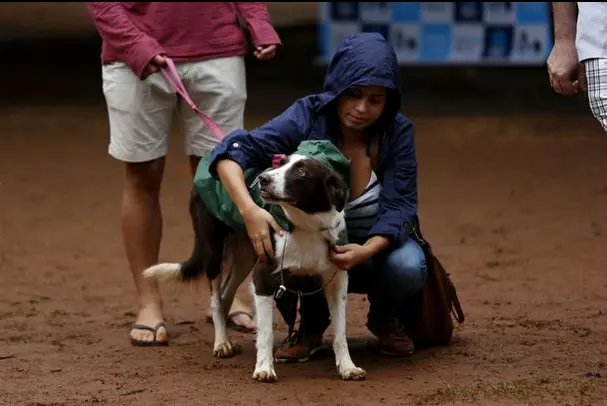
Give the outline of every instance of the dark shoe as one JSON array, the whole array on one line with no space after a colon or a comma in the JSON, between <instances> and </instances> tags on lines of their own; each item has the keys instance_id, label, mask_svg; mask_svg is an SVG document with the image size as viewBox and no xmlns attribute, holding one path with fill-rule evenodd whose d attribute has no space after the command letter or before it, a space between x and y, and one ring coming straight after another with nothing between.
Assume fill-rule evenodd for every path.
<instances>
[{"instance_id":1,"label":"dark shoe","mask_svg":"<svg viewBox=\"0 0 607 406\"><path fill-rule=\"evenodd\" d=\"M317 352L325 347L322 338L322 334L308 334L305 338L296 331L294 331L284 342L282 346L278 348L275 355L275 359L277 363L296 362L305 362Z\"/></svg>"},{"instance_id":2,"label":"dark shoe","mask_svg":"<svg viewBox=\"0 0 607 406\"><path fill-rule=\"evenodd\" d=\"M412 355L414 351L414 342L406 334L402 325L395 319L390 321L386 321L369 318L367 323L367 327L371 333L375 335L379 339L380 345L380 352L384 355L395 357L407 357Z\"/></svg>"}]
</instances>

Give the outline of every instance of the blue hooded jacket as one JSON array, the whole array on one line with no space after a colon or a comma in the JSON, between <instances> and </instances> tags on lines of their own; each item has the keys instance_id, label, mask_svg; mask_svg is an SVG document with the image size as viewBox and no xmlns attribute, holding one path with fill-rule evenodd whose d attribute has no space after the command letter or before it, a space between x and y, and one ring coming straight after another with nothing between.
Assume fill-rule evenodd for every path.
<instances>
[{"instance_id":1,"label":"blue hooded jacket","mask_svg":"<svg viewBox=\"0 0 607 406\"><path fill-rule=\"evenodd\" d=\"M216 167L219 160L230 159L238 163L244 171L251 169L264 169L270 167L273 154L293 154L302 140L331 139L338 147L340 143L333 124L337 118L334 100L346 90L355 86L383 86L390 90L384 111L373 127L373 136L378 136L377 176L382 186L379 198L379 210L377 223L370 229L369 236L381 235L389 238L393 244L400 244L408 238L408 227L417 215L417 162L415 149L413 123L399 112L401 97L398 75L398 64L394 50L379 33L361 33L346 36L336 52L328 68L325 80L323 92L301 98L282 113L265 124L251 131L238 129L231 132L211 153L209 169L212 176L217 178Z\"/></svg>"}]
</instances>

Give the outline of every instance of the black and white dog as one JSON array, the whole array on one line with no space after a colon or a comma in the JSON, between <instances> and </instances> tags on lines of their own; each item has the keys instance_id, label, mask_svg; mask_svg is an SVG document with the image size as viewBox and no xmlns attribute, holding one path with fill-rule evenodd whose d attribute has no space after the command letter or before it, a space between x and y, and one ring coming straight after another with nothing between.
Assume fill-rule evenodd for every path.
<instances>
[{"instance_id":1,"label":"black and white dog","mask_svg":"<svg viewBox=\"0 0 607 406\"><path fill-rule=\"evenodd\" d=\"M260 175L259 182L262 199L267 202L280 205L293 226L292 230L281 235L272 233L275 255L274 261L258 261L247 233L231 229L211 215L196 192L191 193L190 210L195 234L195 245L191 257L183 263L164 263L153 266L144 271L144 276L164 280L193 280L205 273L211 284L211 306L215 332L214 355L219 358L234 356L235 348L227 337L226 318L236 291L252 269L257 329L256 345L257 357L253 378L264 383L278 380L274 368L273 346L274 342L273 321L274 294L285 287L292 276L312 276L320 279L329 306L334 333L333 344L336 366L343 380L360 380L365 378L367 372L355 365L351 359L346 338L346 311L348 280L348 273L337 268L330 258L330 250L337 242L339 234L345 231L344 207L347 199L347 187L342 177L315 159L300 154L282 158L278 166ZM222 285L220 269L224 256L229 256L232 264L227 280Z\"/></svg>"}]
</instances>

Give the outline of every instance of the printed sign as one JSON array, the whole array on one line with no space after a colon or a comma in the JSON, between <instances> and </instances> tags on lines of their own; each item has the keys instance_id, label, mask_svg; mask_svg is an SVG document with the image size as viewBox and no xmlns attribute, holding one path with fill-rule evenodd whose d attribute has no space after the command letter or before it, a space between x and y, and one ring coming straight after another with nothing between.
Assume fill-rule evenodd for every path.
<instances>
[{"instance_id":1,"label":"printed sign","mask_svg":"<svg viewBox=\"0 0 607 406\"><path fill-rule=\"evenodd\" d=\"M493 64L544 65L553 42L549 2L326 2L320 3L320 26L321 58L324 63L329 62L337 47L346 35L358 32L379 32L393 45L400 64Z\"/></svg>"}]
</instances>

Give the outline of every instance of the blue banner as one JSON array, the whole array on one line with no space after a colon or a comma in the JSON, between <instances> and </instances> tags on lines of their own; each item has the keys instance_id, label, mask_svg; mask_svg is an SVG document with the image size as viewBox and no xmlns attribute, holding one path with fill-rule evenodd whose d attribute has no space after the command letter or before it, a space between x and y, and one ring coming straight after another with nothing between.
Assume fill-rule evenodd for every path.
<instances>
[{"instance_id":1,"label":"blue banner","mask_svg":"<svg viewBox=\"0 0 607 406\"><path fill-rule=\"evenodd\" d=\"M550 7L549 2L321 2L319 6L321 61L327 64L345 35L358 32L379 32L394 46L400 64L505 65L544 65L551 49L553 40Z\"/></svg>"}]
</instances>

